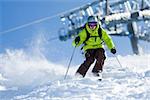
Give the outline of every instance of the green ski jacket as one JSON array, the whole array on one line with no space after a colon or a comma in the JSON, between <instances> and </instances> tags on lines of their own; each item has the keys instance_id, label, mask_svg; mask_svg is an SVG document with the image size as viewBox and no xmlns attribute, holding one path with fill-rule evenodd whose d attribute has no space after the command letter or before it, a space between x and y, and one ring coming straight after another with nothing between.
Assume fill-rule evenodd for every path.
<instances>
[{"instance_id":1,"label":"green ski jacket","mask_svg":"<svg viewBox=\"0 0 150 100\"><path fill-rule=\"evenodd\" d=\"M75 41L75 39L72 44L72 45L78 47L82 44L84 44L83 46L83 50L85 51L89 49L92 49L103 48L103 44L101 43L105 42L105 43L109 49L110 50L114 48L115 48L115 46L111 38L106 32L104 29L102 29L98 24L95 30L91 30L88 25L88 23L86 23L85 27L78 35L80 38L80 40L78 44L76 46ZM101 38L98 33L98 29L101 28L101 36L102 34ZM89 39L87 40L86 41L87 35L87 30L90 35Z\"/></svg>"}]
</instances>

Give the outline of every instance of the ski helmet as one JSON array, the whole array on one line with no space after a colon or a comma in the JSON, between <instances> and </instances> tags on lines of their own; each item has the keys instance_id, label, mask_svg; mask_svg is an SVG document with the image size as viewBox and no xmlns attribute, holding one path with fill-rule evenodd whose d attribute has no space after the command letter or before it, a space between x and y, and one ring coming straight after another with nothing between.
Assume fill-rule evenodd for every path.
<instances>
[{"instance_id":1,"label":"ski helmet","mask_svg":"<svg viewBox=\"0 0 150 100\"><path fill-rule=\"evenodd\" d=\"M96 28L97 24L96 17L94 16L89 16L88 19L88 24L89 28L93 30L94 29Z\"/></svg>"},{"instance_id":2,"label":"ski helmet","mask_svg":"<svg viewBox=\"0 0 150 100\"><path fill-rule=\"evenodd\" d=\"M100 21L98 16L89 16L87 20L88 24L89 22L98 23L100 25L102 25L101 21Z\"/></svg>"},{"instance_id":3,"label":"ski helmet","mask_svg":"<svg viewBox=\"0 0 150 100\"><path fill-rule=\"evenodd\" d=\"M94 16L89 16L88 18L88 22L97 22L97 18Z\"/></svg>"}]
</instances>

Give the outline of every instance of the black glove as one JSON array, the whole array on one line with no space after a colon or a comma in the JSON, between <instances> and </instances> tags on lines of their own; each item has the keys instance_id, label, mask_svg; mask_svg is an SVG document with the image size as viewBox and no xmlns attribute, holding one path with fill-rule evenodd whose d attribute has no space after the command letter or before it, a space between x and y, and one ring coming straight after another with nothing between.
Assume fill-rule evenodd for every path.
<instances>
[{"instance_id":1,"label":"black glove","mask_svg":"<svg viewBox=\"0 0 150 100\"><path fill-rule=\"evenodd\" d=\"M116 53L116 49L112 48L114 49L111 49L111 53L115 54Z\"/></svg>"},{"instance_id":2,"label":"black glove","mask_svg":"<svg viewBox=\"0 0 150 100\"><path fill-rule=\"evenodd\" d=\"M79 43L80 39L80 37L79 36L75 38L75 44L77 45Z\"/></svg>"}]
</instances>

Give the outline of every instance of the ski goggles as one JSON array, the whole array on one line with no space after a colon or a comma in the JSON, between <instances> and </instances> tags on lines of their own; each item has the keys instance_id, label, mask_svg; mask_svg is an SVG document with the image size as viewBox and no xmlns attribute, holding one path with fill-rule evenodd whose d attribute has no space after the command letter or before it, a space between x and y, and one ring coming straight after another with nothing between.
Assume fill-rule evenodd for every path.
<instances>
[{"instance_id":1,"label":"ski goggles","mask_svg":"<svg viewBox=\"0 0 150 100\"><path fill-rule=\"evenodd\" d=\"M97 22L88 22L89 27L93 27L97 26Z\"/></svg>"}]
</instances>

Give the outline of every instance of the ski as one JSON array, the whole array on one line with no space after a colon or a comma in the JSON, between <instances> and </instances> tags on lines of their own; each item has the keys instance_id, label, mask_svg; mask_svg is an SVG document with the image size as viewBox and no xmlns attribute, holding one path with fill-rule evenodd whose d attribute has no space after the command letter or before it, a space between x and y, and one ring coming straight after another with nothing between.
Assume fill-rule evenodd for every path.
<instances>
[{"instance_id":1,"label":"ski","mask_svg":"<svg viewBox=\"0 0 150 100\"><path fill-rule=\"evenodd\" d=\"M99 80L98 78L98 81L102 81L101 77Z\"/></svg>"}]
</instances>

